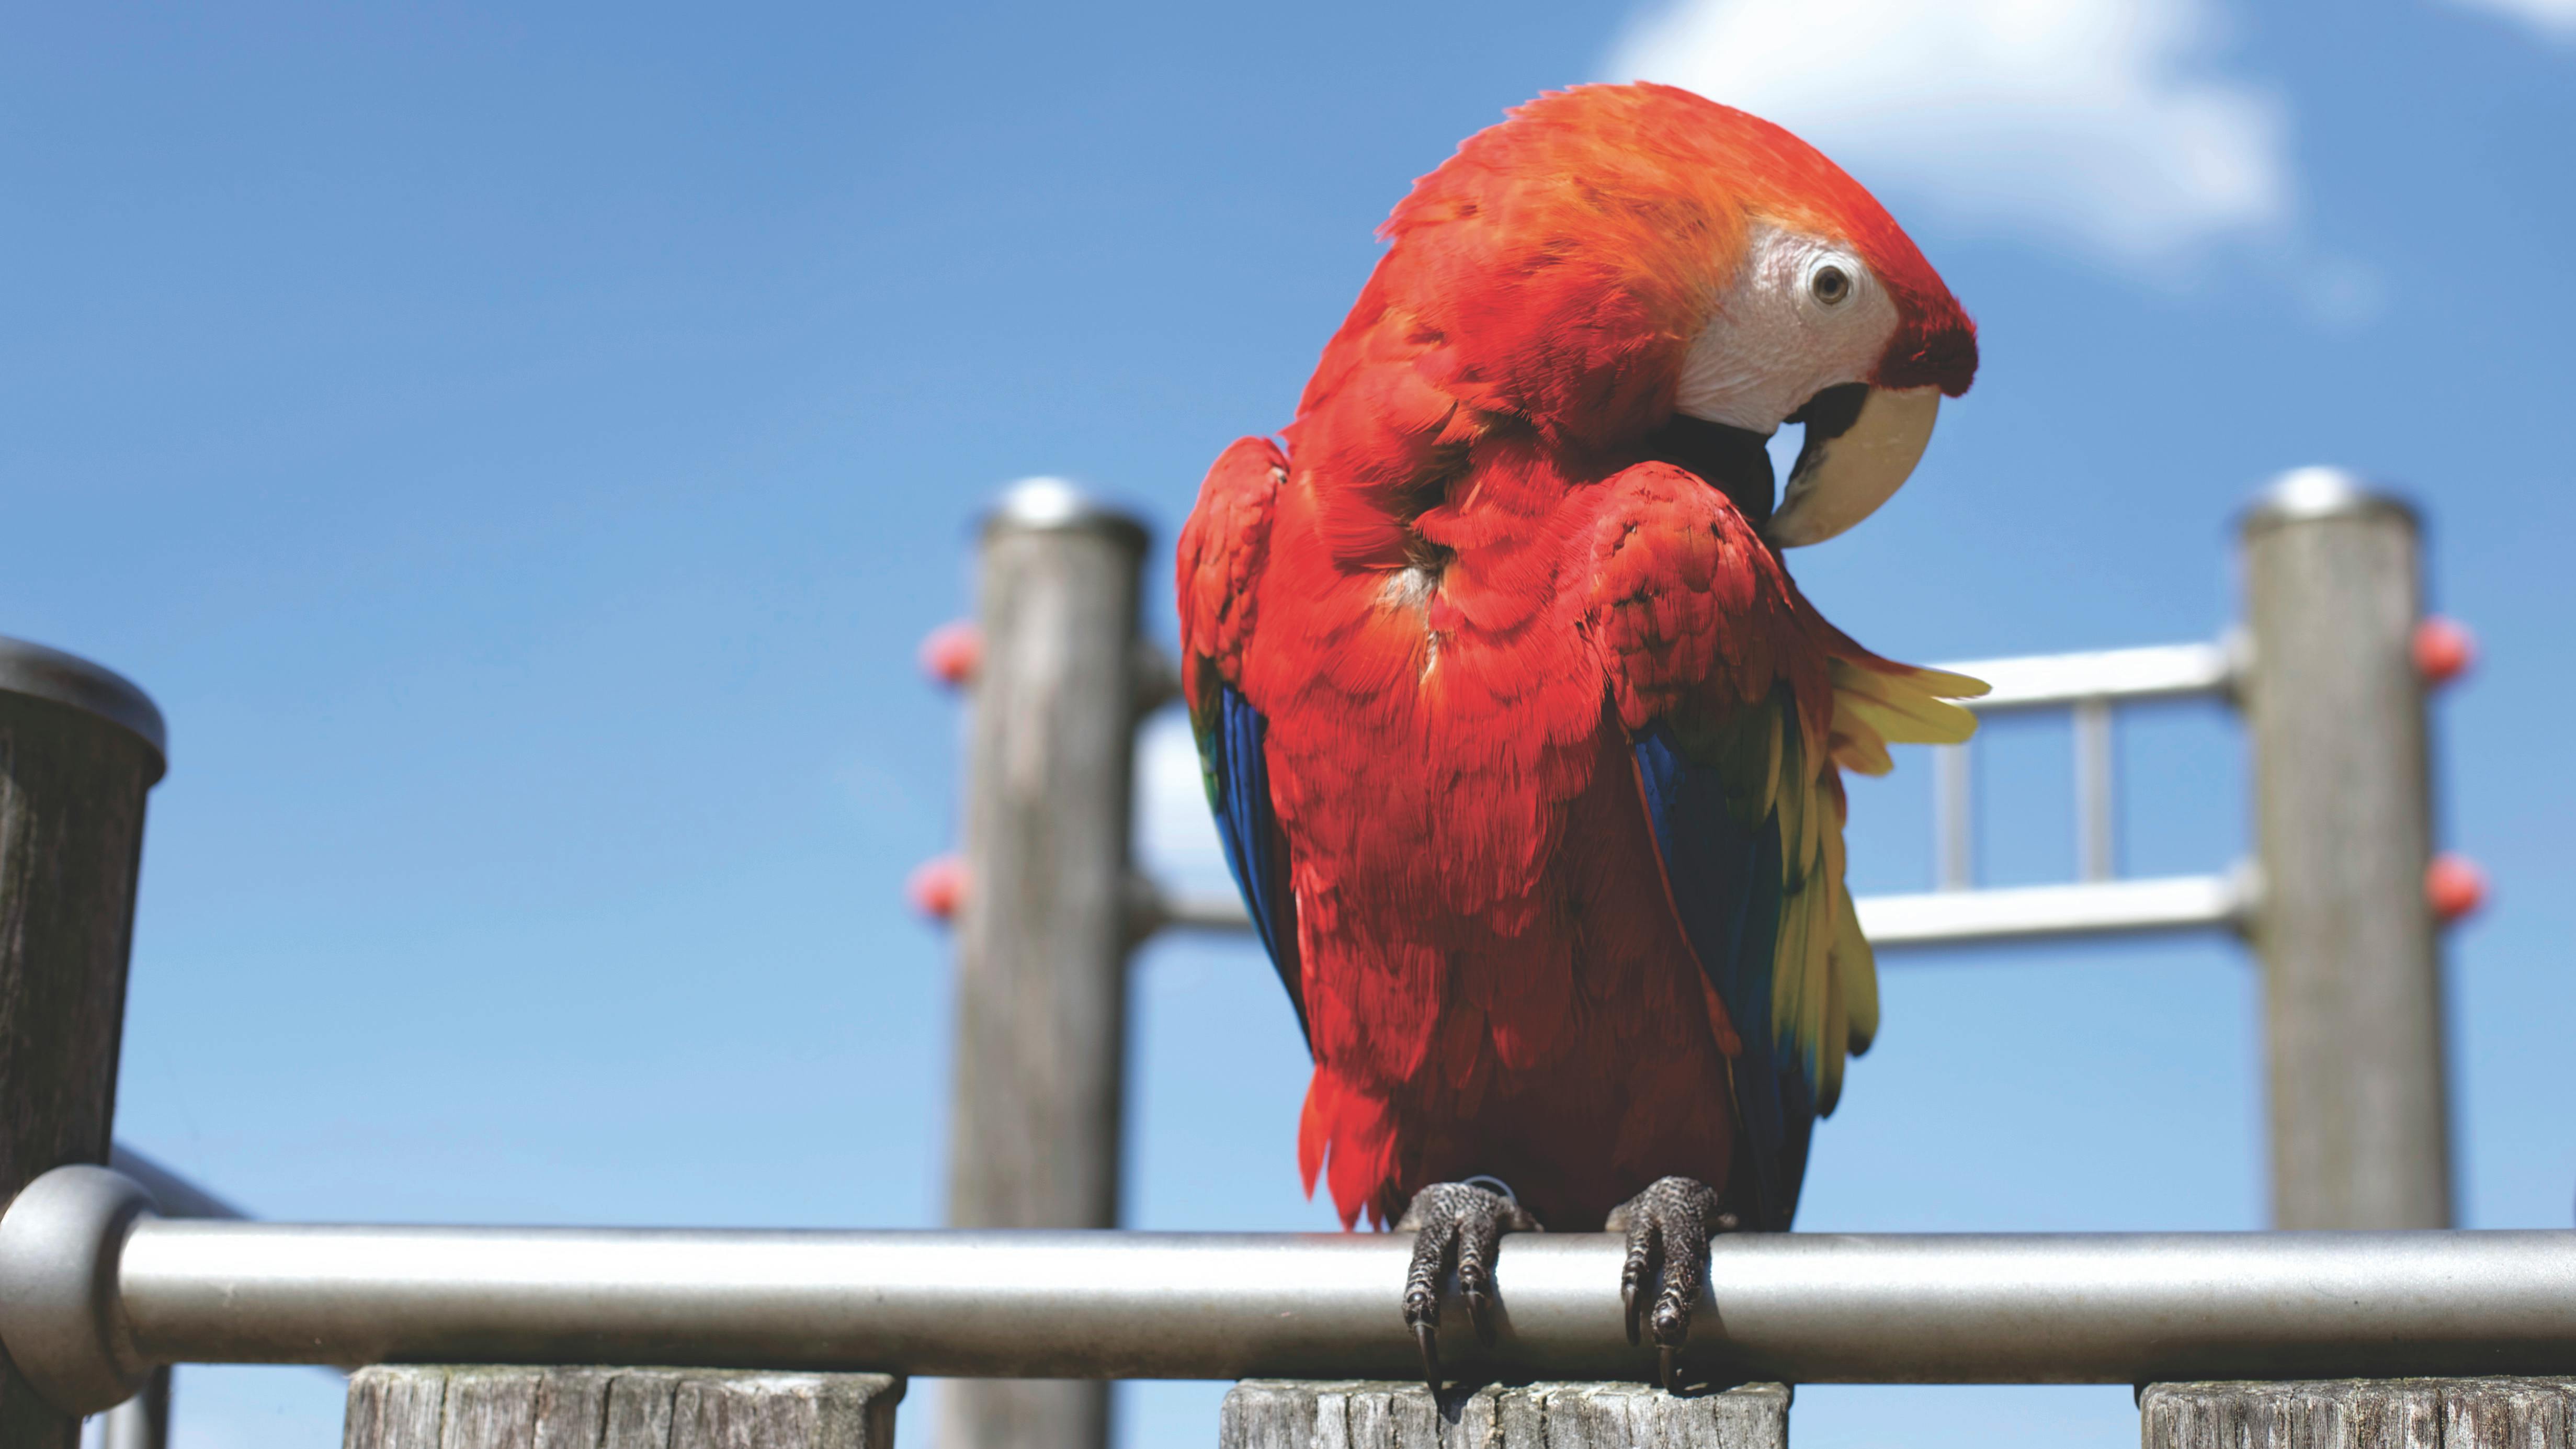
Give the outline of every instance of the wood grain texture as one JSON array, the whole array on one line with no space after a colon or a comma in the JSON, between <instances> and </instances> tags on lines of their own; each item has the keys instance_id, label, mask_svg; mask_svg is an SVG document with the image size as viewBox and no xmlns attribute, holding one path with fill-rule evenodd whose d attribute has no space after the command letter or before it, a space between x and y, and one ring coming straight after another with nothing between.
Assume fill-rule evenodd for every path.
<instances>
[{"instance_id":1,"label":"wood grain texture","mask_svg":"<svg viewBox=\"0 0 2576 1449\"><path fill-rule=\"evenodd\" d=\"M1746 1385L1719 1392L1671 1395L1648 1385L1617 1383L1545 1383L1513 1387L1486 1387L1436 1406L1426 1387L1413 1383L1246 1380L1229 1392L1220 1411L1219 1449L1785 1449L1790 1391L1777 1384Z\"/></svg>"},{"instance_id":2,"label":"wood grain texture","mask_svg":"<svg viewBox=\"0 0 2576 1449\"><path fill-rule=\"evenodd\" d=\"M883 1375L701 1370L560 1368L501 1366L377 1366L352 1376L344 1428L344 1449L892 1449L895 1409L905 1389L901 1379Z\"/></svg>"},{"instance_id":3,"label":"wood grain texture","mask_svg":"<svg viewBox=\"0 0 2576 1449\"><path fill-rule=\"evenodd\" d=\"M2576 1449L2576 1379L2409 1379L2250 1383L2186 1383L2149 1385L2140 1397L2142 1449Z\"/></svg>"},{"instance_id":4,"label":"wood grain texture","mask_svg":"<svg viewBox=\"0 0 2576 1449\"><path fill-rule=\"evenodd\" d=\"M0 1203L54 1166L107 1161L146 794L160 760L140 738L85 711L0 690ZM46 1405L0 1355L0 1449L72 1449L80 1423Z\"/></svg>"},{"instance_id":5,"label":"wood grain texture","mask_svg":"<svg viewBox=\"0 0 2576 1449\"><path fill-rule=\"evenodd\" d=\"M2361 499L2352 508L2318 517L2250 516L2243 549L2254 668L2244 695L2254 744L2257 832L2264 893L2254 936L2265 976L2275 1227L2294 1229L2447 1228L2452 1214L2439 938L2424 890L2432 843L2425 695L2411 655L2411 634L2421 614L2416 525L2405 509Z\"/></svg>"},{"instance_id":6,"label":"wood grain texture","mask_svg":"<svg viewBox=\"0 0 2576 1449\"><path fill-rule=\"evenodd\" d=\"M957 919L957 1005L947 1214L952 1227L1103 1228L1117 1225L1129 954L1133 927L1129 848L1141 564L1146 540L1141 528L1106 518L1064 527L1014 523L1007 509L985 531L978 612L984 651L973 690L964 845L967 887ZM1084 1381L953 1380L943 1384L938 1436L945 1449L1105 1449L1108 1427L1108 1385Z\"/></svg>"}]
</instances>

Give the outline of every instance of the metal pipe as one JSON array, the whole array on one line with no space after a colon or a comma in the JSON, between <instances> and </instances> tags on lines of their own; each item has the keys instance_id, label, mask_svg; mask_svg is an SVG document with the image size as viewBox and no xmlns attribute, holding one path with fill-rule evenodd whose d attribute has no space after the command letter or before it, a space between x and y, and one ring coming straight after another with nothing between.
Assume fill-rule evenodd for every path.
<instances>
[{"instance_id":1,"label":"metal pipe","mask_svg":"<svg viewBox=\"0 0 2576 1449\"><path fill-rule=\"evenodd\" d=\"M159 1362L484 1362L707 1365L1056 1378L1410 1377L1419 1357L1398 1310L1410 1245L1402 1236L968 1231L791 1232L276 1225L118 1217L118 1180L96 1168L68 1168L43 1180L0 1220L0 1341L49 1365L71 1350L115 1358L114 1372L138 1378ZM1716 1242L1690 1353L1708 1372L1800 1382L2131 1383L2173 1379L2568 1373L2576 1368L2576 1231L2269 1234L1909 1235L1743 1234ZM1575 1379L1641 1379L1654 1360L1627 1342L1617 1288L1622 1243L1604 1234L1529 1234L1510 1238L1500 1255L1498 1332L1490 1349L1455 1335L1462 1372ZM68 1410L83 1411L74 1376L39 1381Z\"/></svg>"},{"instance_id":2,"label":"metal pipe","mask_svg":"<svg viewBox=\"0 0 2576 1449\"><path fill-rule=\"evenodd\" d=\"M2255 872L2244 867L2231 874L2104 881L1863 896L1854 905L1872 947L1881 951L1986 943L2211 929L2245 930L2252 921L2259 903ZM1240 899L1232 895L1188 893L1161 896L1153 907L1158 925L1221 931L1249 931Z\"/></svg>"},{"instance_id":3,"label":"metal pipe","mask_svg":"<svg viewBox=\"0 0 2576 1449\"><path fill-rule=\"evenodd\" d=\"M1933 746L1934 780L1935 881L1940 891L1965 892L1974 889L1974 802L1971 745Z\"/></svg>"},{"instance_id":4,"label":"metal pipe","mask_svg":"<svg viewBox=\"0 0 2576 1449\"><path fill-rule=\"evenodd\" d=\"M113 1142L109 1153L110 1168L146 1190L160 1215L175 1218L245 1219L243 1210L123 1142ZM155 1368L139 1391L101 1416L100 1449L164 1449L168 1442L173 1399L173 1368L165 1364Z\"/></svg>"},{"instance_id":5,"label":"metal pipe","mask_svg":"<svg viewBox=\"0 0 2576 1449\"><path fill-rule=\"evenodd\" d=\"M2224 641L1945 663L1938 667L1987 681L1990 693L1961 703L1981 714L2067 706L2087 701L2142 702L2152 700L2231 696L2239 674L2238 652Z\"/></svg>"},{"instance_id":6,"label":"metal pipe","mask_svg":"<svg viewBox=\"0 0 2576 1449\"><path fill-rule=\"evenodd\" d=\"M142 1390L102 1415L99 1449L164 1449L169 1440L173 1369L168 1364L155 1368Z\"/></svg>"},{"instance_id":7,"label":"metal pipe","mask_svg":"<svg viewBox=\"0 0 2576 1449\"><path fill-rule=\"evenodd\" d=\"M138 1348L151 1360L681 1362L1024 1377L1404 1377L1419 1363L1398 1311L1409 1244L1395 1237L963 1232L759 1233L268 1226L146 1220L131 1233L119 1272L121 1303ZM2537 1372L2576 1370L2576 1232L2418 1235L1735 1236L1714 1247L1700 1350L1752 1375L1799 1381L2136 1382L2159 1378ZM1591 1234L1516 1237L1502 1253L1503 1327L1485 1368L1569 1378L1640 1378L1652 1362L1626 1343L1618 1297L1620 1242Z\"/></svg>"},{"instance_id":8,"label":"metal pipe","mask_svg":"<svg viewBox=\"0 0 2576 1449\"><path fill-rule=\"evenodd\" d=\"M2078 875L2084 881L2107 881L2116 877L2115 765L2112 710L2108 700L2096 698L2077 702L2072 709Z\"/></svg>"},{"instance_id":9,"label":"metal pipe","mask_svg":"<svg viewBox=\"0 0 2576 1449\"><path fill-rule=\"evenodd\" d=\"M1875 949L1885 949L2218 928L2242 929L2255 907L2249 872L2236 874L2107 881L1860 897L1854 902L1864 933Z\"/></svg>"},{"instance_id":10,"label":"metal pipe","mask_svg":"<svg viewBox=\"0 0 2576 1449\"><path fill-rule=\"evenodd\" d=\"M2113 752L2114 704L2195 698L2235 699L2244 673L2246 649L2231 641L1967 661L1940 666L1989 681L1993 692L1967 703L1981 715L2069 707L2074 723L2079 882L2066 885L1995 889L1976 888L1973 764L1968 746L1932 748L1935 893L1860 897L1855 904L1873 945L1882 949L2216 928L2243 930L2251 926L2252 872L2136 881L2117 880L2116 764ZM1141 885L1140 936L1162 928L1246 932L1250 921L1232 893L1158 892Z\"/></svg>"}]
</instances>

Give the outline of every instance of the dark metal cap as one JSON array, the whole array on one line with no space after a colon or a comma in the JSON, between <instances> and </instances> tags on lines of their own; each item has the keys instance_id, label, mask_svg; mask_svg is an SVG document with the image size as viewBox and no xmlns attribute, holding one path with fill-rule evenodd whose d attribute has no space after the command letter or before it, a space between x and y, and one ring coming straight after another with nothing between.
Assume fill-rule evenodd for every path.
<instances>
[{"instance_id":1,"label":"dark metal cap","mask_svg":"<svg viewBox=\"0 0 2576 1449\"><path fill-rule=\"evenodd\" d=\"M0 636L0 692L31 697L81 710L119 726L149 745L154 758L150 781L157 781L166 770L167 751L164 718L152 700L135 684L112 671L77 656L34 643Z\"/></svg>"},{"instance_id":2,"label":"dark metal cap","mask_svg":"<svg viewBox=\"0 0 2576 1449\"><path fill-rule=\"evenodd\" d=\"M2379 488L2357 474L2342 469L2318 466L2292 470L2277 477L2245 512L2240 523L2241 532L2249 536L2286 523L2378 515L2399 519L2411 527L2421 527L2416 509L2403 498Z\"/></svg>"},{"instance_id":3,"label":"dark metal cap","mask_svg":"<svg viewBox=\"0 0 2576 1449\"><path fill-rule=\"evenodd\" d=\"M1083 530L1111 533L1130 540L1141 551L1151 535L1143 521L1132 514L1100 502L1066 480L1053 477L1035 477L1013 484L984 522L987 535L1005 529L1020 531Z\"/></svg>"}]
</instances>

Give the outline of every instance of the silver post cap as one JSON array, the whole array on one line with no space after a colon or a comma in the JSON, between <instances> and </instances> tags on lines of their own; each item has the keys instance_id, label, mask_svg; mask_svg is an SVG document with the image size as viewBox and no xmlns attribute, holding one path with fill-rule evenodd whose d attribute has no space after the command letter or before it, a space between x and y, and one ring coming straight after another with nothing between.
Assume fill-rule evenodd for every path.
<instances>
[{"instance_id":1,"label":"silver post cap","mask_svg":"<svg viewBox=\"0 0 2576 1449\"><path fill-rule=\"evenodd\" d=\"M2412 527L2419 523L2416 511L2408 501L2347 470L2322 465L2294 469L2276 477L2248 508L2240 521L2243 533L2251 535L2285 523L2377 515L2397 517Z\"/></svg>"},{"instance_id":2,"label":"silver post cap","mask_svg":"<svg viewBox=\"0 0 2576 1449\"><path fill-rule=\"evenodd\" d=\"M1042 476L1026 479L1012 485L984 521L987 534L1004 529L1024 531L1089 530L1128 536L1141 548L1149 536L1144 522L1132 514L1099 501L1066 479Z\"/></svg>"}]
</instances>

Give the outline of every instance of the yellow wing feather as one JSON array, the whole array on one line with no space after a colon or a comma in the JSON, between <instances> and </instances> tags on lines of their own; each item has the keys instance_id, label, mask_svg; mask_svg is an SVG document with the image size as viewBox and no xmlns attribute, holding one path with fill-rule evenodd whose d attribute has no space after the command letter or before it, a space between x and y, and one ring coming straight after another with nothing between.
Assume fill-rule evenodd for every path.
<instances>
[{"instance_id":1,"label":"yellow wing feather","mask_svg":"<svg viewBox=\"0 0 2576 1449\"><path fill-rule=\"evenodd\" d=\"M1809 730L1781 728L1772 745L1769 785L1782 843L1782 918L1773 962L1773 1025L1779 1041L1800 1054L1817 1089L1818 1112L1829 1114L1839 1095L1846 1056L1866 1051L1879 1029L1879 1001L1874 960L1845 881L1841 792L1836 767L1878 776L1891 769L1890 743L1959 744L1974 735L1977 716L1954 701L1987 693L1986 683L1953 672L1836 657L1828 663L1834 705L1825 739L1811 739Z\"/></svg>"}]
</instances>

